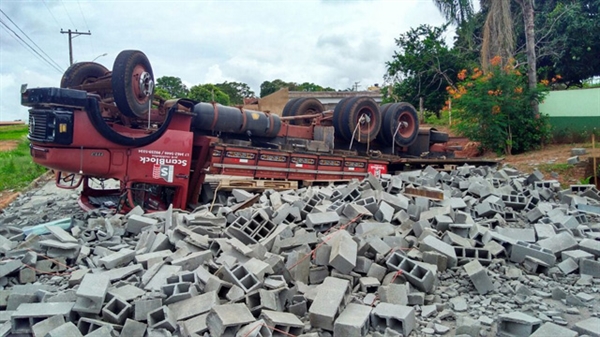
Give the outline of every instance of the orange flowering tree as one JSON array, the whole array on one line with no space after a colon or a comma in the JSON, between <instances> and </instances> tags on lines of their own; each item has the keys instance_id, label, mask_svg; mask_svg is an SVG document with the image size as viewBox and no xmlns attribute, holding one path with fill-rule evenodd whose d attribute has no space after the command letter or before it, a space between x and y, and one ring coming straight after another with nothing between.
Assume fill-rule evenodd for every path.
<instances>
[{"instance_id":1,"label":"orange flowering tree","mask_svg":"<svg viewBox=\"0 0 600 337\"><path fill-rule=\"evenodd\" d=\"M463 135L481 143L484 149L507 154L524 152L538 147L549 137L550 129L546 116L536 114L532 106L532 102L541 102L548 90L546 85L540 84L536 89L529 89L526 77L510 63L502 68L500 64L501 59L497 57L491 60L490 72L484 73L479 67L467 72L465 68L457 74L458 80L457 85L446 87L451 99L452 115L456 129ZM449 109L450 100L443 109Z\"/></svg>"}]
</instances>

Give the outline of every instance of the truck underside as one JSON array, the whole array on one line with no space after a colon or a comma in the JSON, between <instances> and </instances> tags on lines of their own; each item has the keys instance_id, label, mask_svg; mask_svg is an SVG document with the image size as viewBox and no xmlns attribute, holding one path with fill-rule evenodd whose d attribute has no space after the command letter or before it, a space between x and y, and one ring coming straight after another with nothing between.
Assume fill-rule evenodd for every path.
<instances>
[{"instance_id":1,"label":"truck underside","mask_svg":"<svg viewBox=\"0 0 600 337\"><path fill-rule=\"evenodd\" d=\"M171 206L183 209L195 207L206 174L252 177L256 179L285 180L304 182L326 181L330 182L364 178L369 174L377 176L412 166L429 165L436 166L470 164L494 165L493 161L470 159L454 159L452 150L446 146L448 136L433 129L419 129L414 108L404 102L379 107L366 98L358 97L342 100L334 111L322 111L314 98L288 102L282 116L212 103L199 103L188 99L166 100L153 98L153 77L151 68L144 54L137 51L124 51L117 57L112 73L96 63L73 64L64 74L60 88L40 88L24 90L21 103L29 107L31 154L35 162L57 171L57 186L74 189L84 183L79 204L86 209L102 206L113 206L124 212L138 205L148 210L163 210ZM118 188L104 188L104 179L119 180Z\"/></svg>"}]
</instances>

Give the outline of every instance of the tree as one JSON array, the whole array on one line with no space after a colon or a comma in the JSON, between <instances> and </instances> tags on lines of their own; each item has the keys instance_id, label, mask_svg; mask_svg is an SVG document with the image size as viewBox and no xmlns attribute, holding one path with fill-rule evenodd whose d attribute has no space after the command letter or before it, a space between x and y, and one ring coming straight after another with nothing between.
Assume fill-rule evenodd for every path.
<instances>
[{"instance_id":1,"label":"tree","mask_svg":"<svg viewBox=\"0 0 600 337\"><path fill-rule=\"evenodd\" d=\"M540 85L532 89L528 85L528 78L522 75L521 70L510 63L502 66L501 57L497 56L491 59L489 71L485 73L478 68L473 69L470 73L465 69L458 74L458 81L455 88L449 86L447 89L452 98L453 124L461 134L475 141L480 142L483 148L505 154L519 153L537 148L549 138L550 130L547 117L537 114L531 104L532 101L540 101L547 91L546 87Z\"/></svg>"},{"instance_id":2,"label":"tree","mask_svg":"<svg viewBox=\"0 0 600 337\"><path fill-rule=\"evenodd\" d=\"M474 8L473 4L471 0L434 0L434 3L438 8L444 16L448 22L460 25L465 22L471 19L474 13Z\"/></svg>"},{"instance_id":3,"label":"tree","mask_svg":"<svg viewBox=\"0 0 600 337\"><path fill-rule=\"evenodd\" d=\"M287 88L291 91L292 91L296 90L297 86L297 84L293 82L287 82L283 81L280 79L276 79L272 81L264 81L260 86L260 97L264 97L273 93L283 88Z\"/></svg>"},{"instance_id":4,"label":"tree","mask_svg":"<svg viewBox=\"0 0 600 337\"><path fill-rule=\"evenodd\" d=\"M428 25L421 25L402 35L395 41L400 50L395 52L392 61L386 63L387 69L387 80L393 82L393 86L391 94L384 93L387 101L406 101L418 107L420 97L424 98L424 104L427 109L437 112L443 107L446 99L445 87L454 85L454 80L459 70L465 67L469 63L455 50L451 50L446 44L443 38L447 25L440 27L432 27Z\"/></svg>"},{"instance_id":5,"label":"tree","mask_svg":"<svg viewBox=\"0 0 600 337\"><path fill-rule=\"evenodd\" d=\"M228 82L226 81L222 83L216 84L214 85L228 95L232 105L244 105L244 98L251 98L255 97L255 93L251 89L248 84L244 83L236 82Z\"/></svg>"},{"instance_id":6,"label":"tree","mask_svg":"<svg viewBox=\"0 0 600 337\"><path fill-rule=\"evenodd\" d=\"M203 102L215 102L219 103L223 105L230 105L230 99L228 95L212 84L206 84L202 85L196 85L191 87L189 93L188 98L198 101Z\"/></svg>"},{"instance_id":7,"label":"tree","mask_svg":"<svg viewBox=\"0 0 600 337\"><path fill-rule=\"evenodd\" d=\"M336 90L330 87L323 87L313 83L305 82L297 86L296 90L299 91L308 91L312 92L325 91L334 91Z\"/></svg>"},{"instance_id":8,"label":"tree","mask_svg":"<svg viewBox=\"0 0 600 337\"><path fill-rule=\"evenodd\" d=\"M171 96L168 98L184 98L188 96L189 90L185 85L180 78L171 76L164 76L156 79L156 87L162 89L167 92Z\"/></svg>"}]
</instances>

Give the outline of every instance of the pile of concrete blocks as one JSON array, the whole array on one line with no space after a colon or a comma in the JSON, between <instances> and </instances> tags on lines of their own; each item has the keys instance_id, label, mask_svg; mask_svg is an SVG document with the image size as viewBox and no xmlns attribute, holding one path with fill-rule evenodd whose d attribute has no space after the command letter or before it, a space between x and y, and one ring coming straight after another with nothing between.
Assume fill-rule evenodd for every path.
<instances>
[{"instance_id":1,"label":"pile of concrete blocks","mask_svg":"<svg viewBox=\"0 0 600 337\"><path fill-rule=\"evenodd\" d=\"M600 205L600 192L591 185L575 185L563 190L554 180L545 180L539 171L525 175L511 168L463 166L446 173L433 168L357 180L343 184L284 191L267 190L259 196L240 190L216 193L215 204L196 208L193 212L171 209L147 213L138 206L125 215L97 212L75 212L65 229L51 223L32 231L19 225L18 207L10 208L0 217L0 287L0 336L19 334L42 336L397 336L457 335L486 336L598 335L600 317L600 214L589 211ZM403 194L406 188L442 193L443 199Z\"/></svg>"}]
</instances>

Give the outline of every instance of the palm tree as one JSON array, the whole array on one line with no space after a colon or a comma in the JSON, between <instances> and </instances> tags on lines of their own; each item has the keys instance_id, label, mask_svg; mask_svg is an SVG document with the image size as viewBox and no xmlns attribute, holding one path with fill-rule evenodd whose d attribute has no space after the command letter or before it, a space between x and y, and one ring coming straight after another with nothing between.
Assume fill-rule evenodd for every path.
<instances>
[{"instance_id":1,"label":"palm tree","mask_svg":"<svg viewBox=\"0 0 600 337\"><path fill-rule=\"evenodd\" d=\"M484 69L492 57L499 54L505 61L514 54L514 43L513 22L510 7L510 0L480 0L480 8L489 8L484 27L484 36L482 48L482 57L481 62ZM525 28L529 86L533 88L537 83L534 26L534 19L533 0L514 0L522 7ZM434 3L449 22L459 25L469 20L474 14L474 9L473 0L433 0Z\"/></svg>"},{"instance_id":2,"label":"palm tree","mask_svg":"<svg viewBox=\"0 0 600 337\"><path fill-rule=\"evenodd\" d=\"M454 24L459 25L469 20L473 16L474 12L474 8L472 0L434 0L434 4L436 5L444 17L450 22Z\"/></svg>"}]
</instances>

